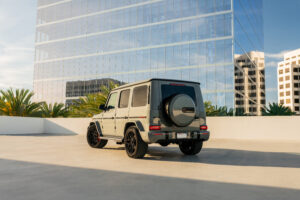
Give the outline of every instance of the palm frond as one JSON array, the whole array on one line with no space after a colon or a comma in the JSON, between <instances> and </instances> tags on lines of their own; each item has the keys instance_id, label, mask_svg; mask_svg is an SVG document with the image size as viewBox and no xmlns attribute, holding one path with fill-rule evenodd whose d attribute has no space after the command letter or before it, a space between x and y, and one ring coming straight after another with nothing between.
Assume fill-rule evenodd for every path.
<instances>
[{"instance_id":1,"label":"palm frond","mask_svg":"<svg viewBox=\"0 0 300 200\"><path fill-rule=\"evenodd\" d=\"M277 116L275 115L282 116L295 115L296 113L292 111L289 107L285 107L284 105L275 103L269 103L268 107L262 111L262 114L265 116Z\"/></svg>"},{"instance_id":2,"label":"palm frond","mask_svg":"<svg viewBox=\"0 0 300 200\"><path fill-rule=\"evenodd\" d=\"M74 100L73 103L70 107L70 115L74 117L92 117L93 115L101 113L101 110L99 110L99 105L104 104L106 103L107 99L108 96L111 90L119 86L111 81L110 81L107 87L103 85L100 88L100 93L87 94L85 97L81 97L77 100Z\"/></svg>"}]
</instances>

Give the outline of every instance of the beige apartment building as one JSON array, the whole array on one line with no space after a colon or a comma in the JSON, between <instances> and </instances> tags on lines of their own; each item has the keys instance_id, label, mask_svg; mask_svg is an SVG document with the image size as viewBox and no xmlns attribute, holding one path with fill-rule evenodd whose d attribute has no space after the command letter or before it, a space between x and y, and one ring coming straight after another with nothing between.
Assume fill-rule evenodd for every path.
<instances>
[{"instance_id":1,"label":"beige apartment building","mask_svg":"<svg viewBox=\"0 0 300 200\"><path fill-rule=\"evenodd\" d=\"M237 116L240 112L248 115L261 115L262 111L265 107L266 102L265 97L265 68L264 53L257 51L252 51L245 54L240 55L236 54L234 58L235 68L235 105Z\"/></svg>"},{"instance_id":2,"label":"beige apartment building","mask_svg":"<svg viewBox=\"0 0 300 200\"><path fill-rule=\"evenodd\" d=\"M299 108L300 106L299 102L300 96L300 49L298 49L284 54L284 60L278 63L277 73L278 75L278 103L291 108L291 110L297 113L298 114L300 114Z\"/></svg>"}]
</instances>

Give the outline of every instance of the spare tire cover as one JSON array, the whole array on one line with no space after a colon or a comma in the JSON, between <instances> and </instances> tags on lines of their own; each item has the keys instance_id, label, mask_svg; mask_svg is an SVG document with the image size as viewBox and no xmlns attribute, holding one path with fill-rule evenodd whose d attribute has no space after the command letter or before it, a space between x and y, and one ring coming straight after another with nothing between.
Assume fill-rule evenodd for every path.
<instances>
[{"instance_id":1,"label":"spare tire cover","mask_svg":"<svg viewBox=\"0 0 300 200\"><path fill-rule=\"evenodd\" d=\"M190 96L183 94L178 94L170 99L166 104L165 106L166 112L173 123L174 123L178 126L188 126L195 118L195 108L196 108L195 104L193 100Z\"/></svg>"}]
</instances>

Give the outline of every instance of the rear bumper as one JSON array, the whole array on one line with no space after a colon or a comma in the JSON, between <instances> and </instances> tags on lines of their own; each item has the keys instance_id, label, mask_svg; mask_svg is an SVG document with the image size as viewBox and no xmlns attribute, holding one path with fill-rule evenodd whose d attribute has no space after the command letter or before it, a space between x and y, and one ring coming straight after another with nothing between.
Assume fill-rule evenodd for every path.
<instances>
[{"instance_id":1,"label":"rear bumper","mask_svg":"<svg viewBox=\"0 0 300 200\"><path fill-rule=\"evenodd\" d=\"M185 138L177 138L177 132L168 132L154 131L150 131L148 134L150 144L151 143L155 143L163 141L170 141L174 142L184 140L199 140L206 141L208 140L210 136L210 132L208 131L199 131L187 132L187 137Z\"/></svg>"}]
</instances>

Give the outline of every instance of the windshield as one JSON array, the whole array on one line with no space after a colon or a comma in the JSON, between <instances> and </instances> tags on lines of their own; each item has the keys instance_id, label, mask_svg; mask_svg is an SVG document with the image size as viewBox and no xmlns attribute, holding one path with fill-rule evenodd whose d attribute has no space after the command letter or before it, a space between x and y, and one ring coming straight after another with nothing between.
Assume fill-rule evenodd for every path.
<instances>
[{"instance_id":1,"label":"windshield","mask_svg":"<svg viewBox=\"0 0 300 200\"><path fill-rule=\"evenodd\" d=\"M162 96L162 100L164 101L170 97L175 95L178 94L185 94L189 96L194 100L195 104L197 104L195 92L194 87L190 86L184 86L170 85L165 84L161 85Z\"/></svg>"}]
</instances>

